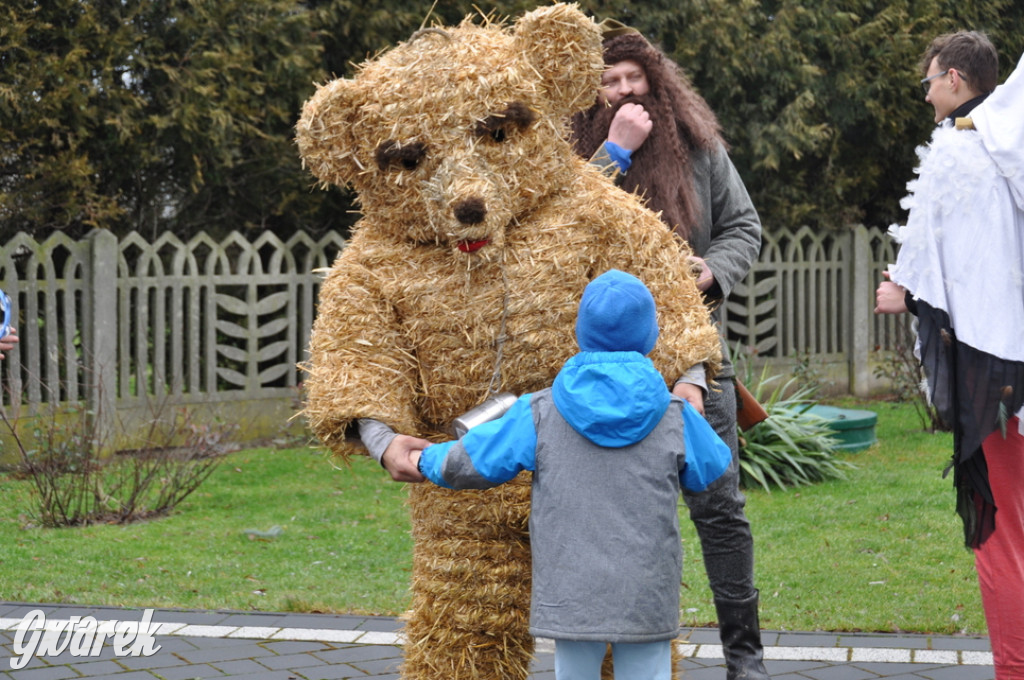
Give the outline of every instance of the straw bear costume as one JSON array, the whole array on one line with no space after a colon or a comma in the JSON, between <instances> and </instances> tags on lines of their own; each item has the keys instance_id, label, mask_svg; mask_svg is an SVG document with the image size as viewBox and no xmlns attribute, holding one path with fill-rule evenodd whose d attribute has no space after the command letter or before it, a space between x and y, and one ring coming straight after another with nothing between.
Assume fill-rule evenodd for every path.
<instances>
[{"instance_id":1,"label":"straw bear costume","mask_svg":"<svg viewBox=\"0 0 1024 680\"><path fill-rule=\"evenodd\" d=\"M649 288L657 301L661 336L651 358L669 387L691 366L703 363L713 375L720 359L718 338L685 262L686 249L653 214L574 154L566 139L568 117L593 103L603 65L599 28L573 6L558 4L526 13L514 25L466 20L454 28L430 27L358 68L354 77L323 84L306 104L296 133L304 165L325 184L351 185L358 193L362 217L323 283L310 346L305 414L316 435L342 457L367 453L353 432L356 419L373 418L402 433L442 442L452 421L497 390L523 394L548 387L565 361L576 353L575 316L586 283L612 267L637 275ZM409 487L414 543L411 609L407 616L404 678L524 679L534 647L528 631L530 560L528 529L530 480L526 477L492 490L454 492L424 484Z\"/></svg>"}]
</instances>

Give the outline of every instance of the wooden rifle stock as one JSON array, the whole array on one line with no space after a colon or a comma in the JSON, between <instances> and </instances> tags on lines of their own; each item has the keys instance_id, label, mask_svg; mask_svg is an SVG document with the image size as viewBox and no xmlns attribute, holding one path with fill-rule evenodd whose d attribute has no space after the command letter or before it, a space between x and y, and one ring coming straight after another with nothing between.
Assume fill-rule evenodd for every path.
<instances>
[{"instance_id":1,"label":"wooden rifle stock","mask_svg":"<svg viewBox=\"0 0 1024 680\"><path fill-rule=\"evenodd\" d=\"M764 408L741 382L738 378L734 380L736 390L737 400L737 424L742 431L746 431L770 416Z\"/></svg>"}]
</instances>

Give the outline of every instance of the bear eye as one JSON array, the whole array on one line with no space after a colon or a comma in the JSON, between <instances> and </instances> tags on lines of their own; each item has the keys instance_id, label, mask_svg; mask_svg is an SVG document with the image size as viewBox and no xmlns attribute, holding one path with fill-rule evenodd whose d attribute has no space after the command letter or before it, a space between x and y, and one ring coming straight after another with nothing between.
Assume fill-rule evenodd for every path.
<instances>
[{"instance_id":1,"label":"bear eye","mask_svg":"<svg viewBox=\"0 0 1024 680\"><path fill-rule=\"evenodd\" d=\"M513 131L527 129L536 119L536 114L524 103L516 101L509 104L504 112L491 115L477 123L473 133L480 137L488 137L493 141L497 143L505 142Z\"/></svg>"},{"instance_id":2,"label":"bear eye","mask_svg":"<svg viewBox=\"0 0 1024 680\"><path fill-rule=\"evenodd\" d=\"M423 142L416 142L402 146L394 140L387 140L378 146L375 153L375 159L379 168L383 171L399 168L410 171L415 170L426 156L427 148Z\"/></svg>"}]
</instances>

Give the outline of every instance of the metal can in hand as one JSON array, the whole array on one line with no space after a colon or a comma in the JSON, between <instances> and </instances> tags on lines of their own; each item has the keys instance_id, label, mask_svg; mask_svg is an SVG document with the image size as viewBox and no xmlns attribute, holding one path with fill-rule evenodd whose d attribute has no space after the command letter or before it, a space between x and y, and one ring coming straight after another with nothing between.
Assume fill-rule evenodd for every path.
<instances>
[{"instance_id":1,"label":"metal can in hand","mask_svg":"<svg viewBox=\"0 0 1024 680\"><path fill-rule=\"evenodd\" d=\"M472 428L483 423L498 419L508 411L518 398L513 393L500 393L490 397L482 403L454 420L451 427L452 433L456 438L460 438Z\"/></svg>"}]
</instances>

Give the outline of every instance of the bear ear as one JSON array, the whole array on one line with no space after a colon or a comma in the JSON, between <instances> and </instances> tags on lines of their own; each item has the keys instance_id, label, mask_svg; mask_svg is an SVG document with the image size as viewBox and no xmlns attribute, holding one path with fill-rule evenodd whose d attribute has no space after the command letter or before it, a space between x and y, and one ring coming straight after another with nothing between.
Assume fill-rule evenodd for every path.
<instances>
[{"instance_id":1,"label":"bear ear","mask_svg":"<svg viewBox=\"0 0 1024 680\"><path fill-rule=\"evenodd\" d=\"M555 108L552 113L565 118L580 110L590 107L596 99L600 85L600 75L604 68L600 29L591 18L587 17L574 5L561 3L537 9L524 15L515 23L513 47L540 77L540 85Z\"/></svg>"},{"instance_id":2,"label":"bear ear","mask_svg":"<svg viewBox=\"0 0 1024 680\"><path fill-rule=\"evenodd\" d=\"M359 106L355 81L341 78L318 87L316 93L304 104L301 117L296 126L296 140L304 166L323 183L329 183L344 187L351 182L362 167L356 157L357 147L352 131Z\"/></svg>"}]
</instances>

